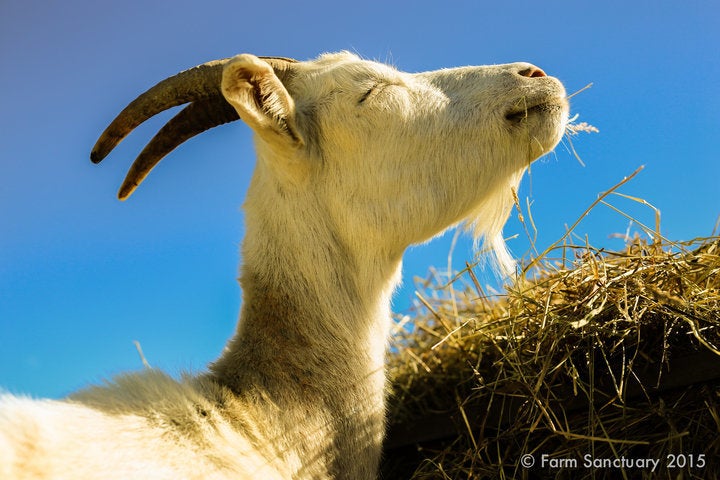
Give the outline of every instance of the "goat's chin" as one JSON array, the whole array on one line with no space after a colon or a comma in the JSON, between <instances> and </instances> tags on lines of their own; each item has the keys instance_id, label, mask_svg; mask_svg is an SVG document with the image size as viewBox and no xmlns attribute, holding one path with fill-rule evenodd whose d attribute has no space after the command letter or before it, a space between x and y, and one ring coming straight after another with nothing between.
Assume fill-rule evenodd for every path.
<instances>
[{"instance_id":1,"label":"goat's chin","mask_svg":"<svg viewBox=\"0 0 720 480\"><path fill-rule=\"evenodd\" d=\"M530 160L532 161L553 150L558 144L562 138L566 128L567 120L567 109L557 105L550 105L531 113L526 120L528 129L529 138Z\"/></svg>"}]
</instances>

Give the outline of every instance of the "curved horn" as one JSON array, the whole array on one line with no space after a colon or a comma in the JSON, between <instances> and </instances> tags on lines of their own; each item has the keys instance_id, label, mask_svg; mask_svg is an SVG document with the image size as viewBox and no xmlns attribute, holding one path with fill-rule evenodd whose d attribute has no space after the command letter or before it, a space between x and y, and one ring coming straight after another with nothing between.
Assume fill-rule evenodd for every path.
<instances>
[{"instance_id":1,"label":"curved horn","mask_svg":"<svg viewBox=\"0 0 720 480\"><path fill-rule=\"evenodd\" d=\"M182 143L196 135L217 126L240 119L237 112L224 98L215 96L207 99L198 100L189 104L159 130L138 156L132 164L118 193L118 197L122 200L126 199L144 179L160 160Z\"/></svg>"},{"instance_id":2,"label":"curved horn","mask_svg":"<svg viewBox=\"0 0 720 480\"><path fill-rule=\"evenodd\" d=\"M133 163L118 194L119 199L126 199L142 181L153 167L167 154L186 140L213 127L239 119L236 112L225 100L220 90L223 66L232 59L228 58L209 62L181 72L160 82L142 94L125 108L102 133L91 152L91 160L95 163L99 163L135 128L149 118L169 108L190 102L190 104L164 126L149 143ZM281 57L261 57L271 65L281 80L287 77L295 60Z\"/></svg>"}]
</instances>

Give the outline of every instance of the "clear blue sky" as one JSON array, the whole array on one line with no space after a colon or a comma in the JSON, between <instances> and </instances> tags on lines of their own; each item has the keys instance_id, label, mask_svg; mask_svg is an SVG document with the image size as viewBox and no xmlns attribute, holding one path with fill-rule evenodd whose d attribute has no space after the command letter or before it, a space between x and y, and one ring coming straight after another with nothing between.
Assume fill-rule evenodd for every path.
<instances>
[{"instance_id":1,"label":"clear blue sky","mask_svg":"<svg viewBox=\"0 0 720 480\"><path fill-rule=\"evenodd\" d=\"M720 62L720 9L715 2L638 1L452 2L273 2L271 12L263 9L262 2L220 1L139 1L111 2L32 0L0 3L0 340L0 385L11 391L56 397L118 372L142 367L131 341L140 340L150 363L176 373L182 369L200 369L219 353L236 322L240 293L235 280L243 228L240 209L254 160L250 129L238 122L206 133L172 153L127 203L114 198L128 165L163 120L153 122L130 137L100 167L90 164L88 154L99 133L124 105L153 83L192 65L242 52L309 59L324 51L353 50L368 58L389 60L407 72L463 65L531 61L564 81L570 93L593 81L595 86L572 99L573 112L600 129L600 134L578 136L574 144L587 167L582 167L564 147L535 164L519 195L532 201L540 248L550 244L602 192L643 163L647 168L622 191L648 200L662 210L664 234L676 240L709 235L720 212L719 96ZM445 269L452 234L407 253L404 285L395 302L400 311L410 303L413 276L425 276L431 264ZM622 242L607 236L627 230L627 219L600 207L577 230L597 246L620 247ZM473 258L470 241L463 239L453 253L456 267ZM652 212L616 198L615 204L651 224ZM509 243L517 257L529 247L522 237ZM523 232L515 217L506 225L506 236Z\"/></svg>"}]
</instances>

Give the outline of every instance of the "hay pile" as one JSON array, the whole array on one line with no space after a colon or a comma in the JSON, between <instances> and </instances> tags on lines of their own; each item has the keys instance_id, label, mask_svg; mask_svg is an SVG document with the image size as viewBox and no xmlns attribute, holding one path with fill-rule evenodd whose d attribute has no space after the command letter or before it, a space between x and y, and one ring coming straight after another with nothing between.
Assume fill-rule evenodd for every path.
<instances>
[{"instance_id":1,"label":"hay pile","mask_svg":"<svg viewBox=\"0 0 720 480\"><path fill-rule=\"evenodd\" d=\"M382 478L533 478L720 478L720 247L720 236L682 244L634 239L620 252L601 252L589 246L563 245L543 254L534 264L529 275L508 287L505 295L489 295L480 285L470 267L449 286L437 286L425 299L425 312L414 318L399 319L389 364L392 383L389 436L386 445Z\"/></svg>"}]
</instances>

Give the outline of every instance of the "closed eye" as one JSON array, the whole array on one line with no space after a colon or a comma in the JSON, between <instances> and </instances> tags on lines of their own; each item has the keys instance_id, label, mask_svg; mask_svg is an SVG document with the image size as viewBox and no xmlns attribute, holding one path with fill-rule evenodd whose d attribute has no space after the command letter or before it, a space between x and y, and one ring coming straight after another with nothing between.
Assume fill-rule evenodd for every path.
<instances>
[{"instance_id":1,"label":"closed eye","mask_svg":"<svg viewBox=\"0 0 720 480\"><path fill-rule=\"evenodd\" d=\"M390 80L388 81L384 80L376 83L361 96L358 101L356 105L362 105L382 92L387 88L396 86L404 87L405 85L403 82L395 80Z\"/></svg>"},{"instance_id":2,"label":"closed eye","mask_svg":"<svg viewBox=\"0 0 720 480\"><path fill-rule=\"evenodd\" d=\"M380 85L381 84L375 84L362 95L358 101L358 105L362 105L370 96L373 92L377 90Z\"/></svg>"}]
</instances>

